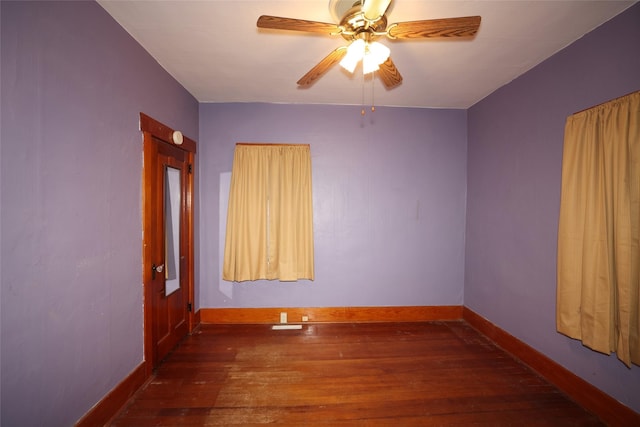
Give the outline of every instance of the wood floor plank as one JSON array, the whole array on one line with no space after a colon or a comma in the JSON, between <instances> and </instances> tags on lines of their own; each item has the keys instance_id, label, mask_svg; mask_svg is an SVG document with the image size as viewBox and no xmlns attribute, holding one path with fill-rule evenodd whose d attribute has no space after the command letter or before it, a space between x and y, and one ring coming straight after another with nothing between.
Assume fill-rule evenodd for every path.
<instances>
[{"instance_id":1,"label":"wood floor plank","mask_svg":"<svg viewBox=\"0 0 640 427\"><path fill-rule=\"evenodd\" d=\"M490 426L599 426L603 424L525 366L518 362L462 321L403 323L305 324L301 330L272 331L269 325L203 325L177 348L158 369L156 375L111 424L115 427L136 426L260 426L266 424L297 426L419 426L430 425L453 426L483 425Z\"/></svg>"}]
</instances>

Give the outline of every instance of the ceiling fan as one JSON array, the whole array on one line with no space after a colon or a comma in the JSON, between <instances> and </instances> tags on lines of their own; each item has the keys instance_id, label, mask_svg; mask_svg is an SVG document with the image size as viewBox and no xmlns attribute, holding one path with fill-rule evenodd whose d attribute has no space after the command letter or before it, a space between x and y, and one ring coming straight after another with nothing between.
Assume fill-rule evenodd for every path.
<instances>
[{"instance_id":1,"label":"ceiling fan","mask_svg":"<svg viewBox=\"0 0 640 427\"><path fill-rule=\"evenodd\" d=\"M392 89L402 83L402 77L391 58L389 48L375 41L383 36L393 39L440 38L473 37L477 32L481 21L481 16L474 16L402 22L387 25L386 13L392 0L358 0L346 11L339 24L326 23L314 21L265 15L260 16L257 22L257 28L296 31L341 36L351 43L347 46L338 47L323 59L301 78L296 83L301 86L309 86L325 74L336 62L352 73L361 60L364 74L376 72L387 89Z\"/></svg>"}]
</instances>

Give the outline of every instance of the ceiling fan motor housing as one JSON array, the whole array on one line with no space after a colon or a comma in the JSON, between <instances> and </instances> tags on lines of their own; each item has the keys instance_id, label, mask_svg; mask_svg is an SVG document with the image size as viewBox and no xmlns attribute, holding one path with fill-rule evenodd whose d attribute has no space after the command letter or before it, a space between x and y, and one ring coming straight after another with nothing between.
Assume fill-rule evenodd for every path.
<instances>
[{"instance_id":1,"label":"ceiling fan motor housing","mask_svg":"<svg viewBox=\"0 0 640 427\"><path fill-rule=\"evenodd\" d=\"M363 39L368 42L375 40L380 36L379 33L384 33L386 29L387 23L386 15L382 15L376 21L370 21L366 19L358 1L357 6L353 7L346 12L339 25L344 29L341 34L346 40L351 41L358 39Z\"/></svg>"}]
</instances>

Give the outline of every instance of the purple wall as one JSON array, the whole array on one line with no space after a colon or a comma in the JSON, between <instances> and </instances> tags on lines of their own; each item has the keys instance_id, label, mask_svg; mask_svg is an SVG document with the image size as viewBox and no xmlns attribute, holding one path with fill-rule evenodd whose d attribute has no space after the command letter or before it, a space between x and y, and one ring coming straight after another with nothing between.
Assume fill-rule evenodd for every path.
<instances>
[{"instance_id":1,"label":"purple wall","mask_svg":"<svg viewBox=\"0 0 640 427\"><path fill-rule=\"evenodd\" d=\"M70 426L143 361L142 336L141 247L141 185L142 137L137 124L140 110L194 138L198 131L198 102L170 77L96 2L15 2L1 1L1 82L2 86L1 161L1 312L2 426Z\"/></svg>"},{"instance_id":2,"label":"purple wall","mask_svg":"<svg viewBox=\"0 0 640 427\"><path fill-rule=\"evenodd\" d=\"M461 305L463 296L464 240L466 187L466 111L395 108L379 108L362 119L359 106L319 106L248 104L202 104L200 108L200 266L200 307L302 307L432 305ZM290 283L269 281L232 284L221 281L220 248L225 236L219 230L226 220L226 199L220 185L229 176L235 142L309 143L312 153L316 280Z\"/></svg>"},{"instance_id":3,"label":"purple wall","mask_svg":"<svg viewBox=\"0 0 640 427\"><path fill-rule=\"evenodd\" d=\"M566 117L577 111L625 94L640 89L640 4L634 6L472 107L468 113L468 204L464 301L467 306L640 413L640 367L627 368L614 356L605 356L587 349L577 342L555 332L556 249L564 125Z\"/></svg>"}]
</instances>

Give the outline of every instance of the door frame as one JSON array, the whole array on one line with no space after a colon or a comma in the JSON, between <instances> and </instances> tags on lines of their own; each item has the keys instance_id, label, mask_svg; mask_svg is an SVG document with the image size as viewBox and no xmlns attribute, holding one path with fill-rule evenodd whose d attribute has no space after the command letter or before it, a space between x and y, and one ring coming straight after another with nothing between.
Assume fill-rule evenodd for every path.
<instances>
[{"instance_id":1,"label":"door frame","mask_svg":"<svg viewBox=\"0 0 640 427\"><path fill-rule=\"evenodd\" d=\"M153 197L153 192L156 179L158 156L158 140L178 148L186 152L189 166L186 184L186 201L187 243L187 286L185 290L185 302L191 307L187 314L187 333L191 333L197 325L194 301L194 211L194 163L196 151L196 142L145 114L140 112L140 129L143 133L142 209L143 232L142 241L142 270L143 290L144 356L147 374L150 375L159 362L153 349L153 311L151 306L152 296L152 266L154 262L151 243L155 225L155 209Z\"/></svg>"}]
</instances>

